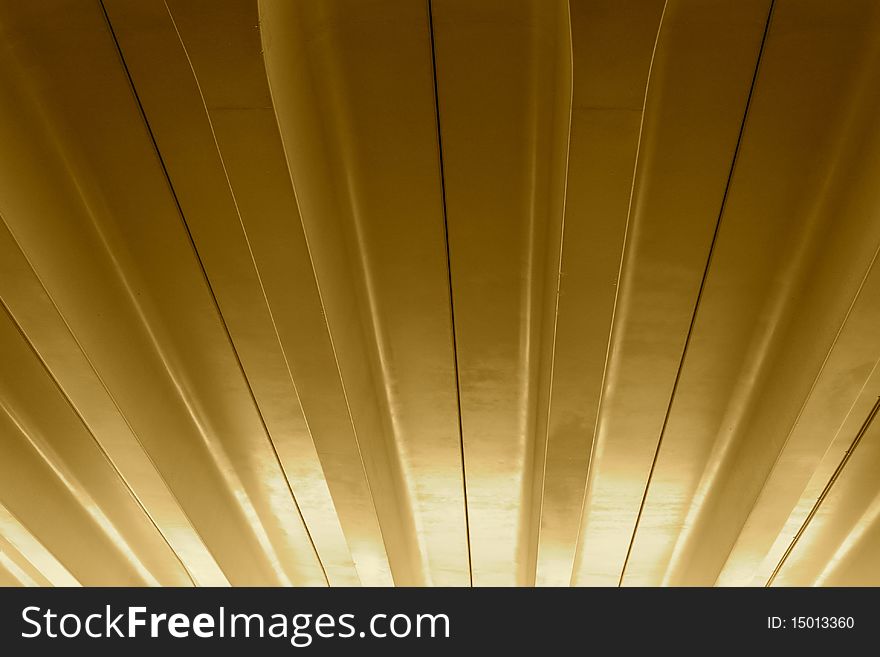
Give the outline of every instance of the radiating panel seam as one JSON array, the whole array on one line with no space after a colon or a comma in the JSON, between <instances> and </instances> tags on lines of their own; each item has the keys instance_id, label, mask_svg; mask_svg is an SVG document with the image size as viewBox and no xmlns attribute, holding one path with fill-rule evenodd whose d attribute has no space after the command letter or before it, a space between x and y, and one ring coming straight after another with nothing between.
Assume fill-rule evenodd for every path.
<instances>
[{"instance_id":1,"label":"radiating panel seam","mask_svg":"<svg viewBox=\"0 0 880 657\"><path fill-rule=\"evenodd\" d=\"M768 579L765 587L772 586L776 578L796 546L799 540L805 532L840 475L880 410L880 397L878 397L856 435L829 479L801 526L798 530Z\"/></svg>"},{"instance_id":2,"label":"radiating panel seam","mask_svg":"<svg viewBox=\"0 0 880 657\"><path fill-rule=\"evenodd\" d=\"M176 552L152 515L132 488L113 460L98 439L76 406L58 381L41 355L14 316L4 300L0 297L0 305L47 375L86 431L98 448L100 452L130 495L159 534L194 586L197 586L193 576L182 559Z\"/></svg>"},{"instance_id":3,"label":"radiating panel seam","mask_svg":"<svg viewBox=\"0 0 880 657\"><path fill-rule=\"evenodd\" d=\"M725 209L737 163L754 91L758 77L763 54L773 15L775 0L771 0L768 13L759 47L755 67L746 100L743 116L734 149L731 164L722 197L718 215L710 244L706 263L701 279L678 367L673 383L672 390L663 421L635 522L617 585L622 586L648 495L679 384L709 273L722 223Z\"/></svg>"},{"instance_id":4,"label":"radiating panel seam","mask_svg":"<svg viewBox=\"0 0 880 657\"><path fill-rule=\"evenodd\" d=\"M9 516L25 530L34 542L38 544L67 574L78 586L83 586L83 583L77 578L57 555L42 541L36 536L22 519L0 500L0 505L8 516ZM33 561L21 546L8 536L4 534L0 534L11 546L17 550L22 557L54 587L58 587Z\"/></svg>"},{"instance_id":5,"label":"radiating panel seam","mask_svg":"<svg viewBox=\"0 0 880 657\"><path fill-rule=\"evenodd\" d=\"M42 462L52 473L64 489L68 492L75 502L94 523L99 531L137 574L146 586L161 586L160 582L146 565L129 541L95 500L92 494L76 475L62 459L52 457L57 455L53 447L35 436L35 432L26 428L18 416L4 401L0 398L0 412L9 420Z\"/></svg>"},{"instance_id":6,"label":"radiating panel seam","mask_svg":"<svg viewBox=\"0 0 880 657\"><path fill-rule=\"evenodd\" d=\"M443 216L445 249L452 347L456 389L456 399L458 414L458 424L460 444L460 460L462 472L462 486L467 547L469 584L473 588L473 572L466 475L461 398L461 390L453 293L453 281L452 276L445 172L441 131L439 96L432 0L428 0L427 4L430 42L436 131L437 135L442 212Z\"/></svg>"},{"instance_id":7,"label":"radiating panel seam","mask_svg":"<svg viewBox=\"0 0 880 657\"><path fill-rule=\"evenodd\" d=\"M304 423L310 439L314 447L314 439L308 419L302 409L302 404L297 385L292 370L268 297L259 267L244 222L228 171L223 157L210 112L207 105L196 71L167 1L164 1L165 7L192 74L212 137L220 164L226 181L253 268L257 278L262 296L273 330L297 403L302 413ZM316 553L322 562L320 554L316 549ZM346 543L350 558L350 549ZM268 439L273 442L271 434ZM331 503L335 506L331 495ZM357 570L355 565L355 574Z\"/></svg>"},{"instance_id":8,"label":"radiating panel seam","mask_svg":"<svg viewBox=\"0 0 880 657\"><path fill-rule=\"evenodd\" d=\"M14 560L8 553L13 551L41 577L51 585L51 581L31 563L23 553L9 540L3 537L4 544L8 545L8 550L0 546L0 569L4 570L10 574L22 587L36 588L42 585Z\"/></svg>"},{"instance_id":9,"label":"radiating panel seam","mask_svg":"<svg viewBox=\"0 0 880 657\"><path fill-rule=\"evenodd\" d=\"M805 398L791 427L781 447L775 457L770 472L772 472L780 461L784 452L804 413L812 396L817 388L823 372L835 349L854 309L861 293L880 254L880 247L877 248L865 273L829 348ZM880 364L880 360L876 360L867 378L866 378L855 399L850 406L845 417L849 415L858 403L858 398L864 391L871 377ZM758 499L765 490L768 480L766 478L756 499ZM735 548L735 544L731 544L725 563ZM843 426L839 426L835 438L838 433Z\"/></svg>"},{"instance_id":10,"label":"radiating panel seam","mask_svg":"<svg viewBox=\"0 0 880 657\"><path fill-rule=\"evenodd\" d=\"M130 71L106 9L103 0L99 0L110 35L115 45L125 74L127 78L137 107L142 119L177 210L178 214L207 289L212 300L212 304L249 393L251 400L275 459L282 474L294 505L325 581L329 587L329 579L323 563L320 558L313 539L303 517L286 472L283 467L276 447L270 436L266 423L258 404L249 380L245 374L243 365L219 306L218 300L209 279L203 262L197 248L169 173L136 88Z\"/></svg>"},{"instance_id":11,"label":"radiating panel seam","mask_svg":"<svg viewBox=\"0 0 880 657\"><path fill-rule=\"evenodd\" d=\"M624 265L626 261L627 242L630 232L630 227L642 139L643 135L647 102L658 45L669 0L665 0L658 24L649 64L642 107L633 168L632 180L628 203L627 218L624 229L623 244L615 287L615 296L610 319L608 338L593 433L588 460L584 494L581 501L581 506L574 545L574 553L572 561L572 568L569 585L574 584L577 553L581 539L587 500L591 487L590 478L593 468L596 445L599 432L602 404L604 399L605 387L615 331L615 320L619 298Z\"/></svg>"},{"instance_id":12,"label":"radiating panel seam","mask_svg":"<svg viewBox=\"0 0 880 657\"><path fill-rule=\"evenodd\" d=\"M35 266L26 253L6 221L0 217L16 246L36 278L49 301L70 335L90 369L93 373L142 452L148 460L166 489L175 501L180 511L194 533L211 556L215 558L210 548L195 525L179 499L170 486L167 480L144 445L104 380L66 319L57 303L37 271Z\"/></svg>"},{"instance_id":13,"label":"radiating panel seam","mask_svg":"<svg viewBox=\"0 0 880 657\"><path fill-rule=\"evenodd\" d=\"M296 201L305 243L318 297L337 374L345 405L367 490L370 496L371 503L391 576L394 582L394 573L388 553L388 545L379 515L375 497L365 463L358 433L340 364L338 354L329 321L325 303L305 225L302 221L301 207L284 138L281 123L278 119L272 84L267 72L267 80L278 130L282 141L284 157L292 190ZM262 25L262 13L258 18Z\"/></svg>"},{"instance_id":14,"label":"radiating panel seam","mask_svg":"<svg viewBox=\"0 0 880 657\"><path fill-rule=\"evenodd\" d=\"M570 89L565 150L565 164L560 224L560 235L556 279L549 374L546 419L544 430L544 446L541 467L541 485L534 550L533 579L531 585L535 586L537 582L542 522L545 498L547 459L549 451L553 388L558 330L558 323L563 267L564 240L570 165L571 135L574 104L574 60L570 2L565 0L565 11L567 15L568 35L568 51L570 67L569 84Z\"/></svg>"}]
</instances>

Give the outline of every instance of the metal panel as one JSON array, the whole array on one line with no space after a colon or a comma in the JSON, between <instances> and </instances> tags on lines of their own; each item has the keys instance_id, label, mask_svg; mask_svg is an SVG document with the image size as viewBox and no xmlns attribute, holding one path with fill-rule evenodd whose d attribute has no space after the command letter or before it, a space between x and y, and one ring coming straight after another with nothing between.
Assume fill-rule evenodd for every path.
<instances>
[{"instance_id":1,"label":"metal panel","mask_svg":"<svg viewBox=\"0 0 880 657\"><path fill-rule=\"evenodd\" d=\"M173 0L0 2L0 492L0 586L155 585L453 586L612 585L880 585L880 425L874 420L880 395L879 136L880 10L875 2L804 0L363 0Z\"/></svg>"}]
</instances>

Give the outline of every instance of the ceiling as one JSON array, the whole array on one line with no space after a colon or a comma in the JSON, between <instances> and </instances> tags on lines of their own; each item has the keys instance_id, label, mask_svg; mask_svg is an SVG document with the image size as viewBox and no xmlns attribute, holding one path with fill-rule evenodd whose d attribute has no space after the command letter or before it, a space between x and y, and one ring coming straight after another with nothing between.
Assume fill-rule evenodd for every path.
<instances>
[{"instance_id":1,"label":"ceiling","mask_svg":"<svg viewBox=\"0 0 880 657\"><path fill-rule=\"evenodd\" d=\"M1 1L0 15L0 585L648 585L880 585L880 422L872 424L880 393L880 122L880 5L872 0L360 0Z\"/></svg>"}]
</instances>

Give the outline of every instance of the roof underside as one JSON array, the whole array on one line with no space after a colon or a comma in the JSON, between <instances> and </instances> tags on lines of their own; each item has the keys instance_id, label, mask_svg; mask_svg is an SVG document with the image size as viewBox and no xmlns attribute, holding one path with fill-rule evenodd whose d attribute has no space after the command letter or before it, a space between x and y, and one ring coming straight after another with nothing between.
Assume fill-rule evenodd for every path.
<instances>
[{"instance_id":1,"label":"roof underside","mask_svg":"<svg viewBox=\"0 0 880 657\"><path fill-rule=\"evenodd\" d=\"M880 585L880 421L871 425L880 392L880 184L880 4L872 0L432 0L143 0L1 0L0 19L0 585Z\"/></svg>"}]
</instances>

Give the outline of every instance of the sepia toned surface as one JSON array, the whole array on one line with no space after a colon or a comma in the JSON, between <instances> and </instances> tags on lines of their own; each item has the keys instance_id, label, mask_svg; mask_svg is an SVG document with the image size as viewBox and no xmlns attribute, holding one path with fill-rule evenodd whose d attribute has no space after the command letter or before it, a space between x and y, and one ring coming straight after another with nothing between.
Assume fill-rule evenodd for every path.
<instances>
[{"instance_id":1,"label":"sepia toned surface","mask_svg":"<svg viewBox=\"0 0 880 657\"><path fill-rule=\"evenodd\" d=\"M143 0L1 2L0 16L0 585L263 586L737 586L880 585L880 318L880 5L870 0Z\"/></svg>"}]
</instances>

